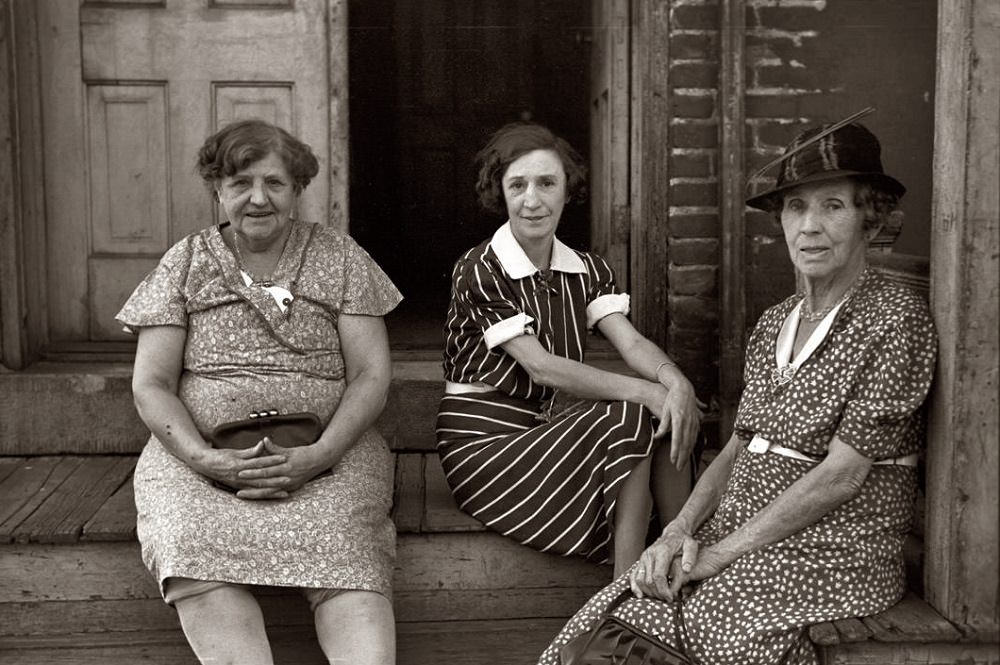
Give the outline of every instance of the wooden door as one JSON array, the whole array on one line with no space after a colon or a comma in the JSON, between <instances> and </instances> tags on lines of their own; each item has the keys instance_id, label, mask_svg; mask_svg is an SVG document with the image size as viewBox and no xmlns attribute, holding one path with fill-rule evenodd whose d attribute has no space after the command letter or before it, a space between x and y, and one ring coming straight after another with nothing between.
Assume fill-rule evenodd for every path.
<instances>
[{"instance_id":1,"label":"wooden door","mask_svg":"<svg viewBox=\"0 0 1000 665\"><path fill-rule=\"evenodd\" d=\"M392 343L440 349L440 331L447 307L451 268L461 253L490 237L506 217L481 210L476 197L474 156L495 129L509 122L527 118L547 125L586 154L588 130L589 10L580 0L356 0L351 3L352 233L386 270L406 296L401 306L388 320ZM572 246L587 246L588 221L585 206L566 206L558 234Z\"/></svg>"},{"instance_id":2,"label":"wooden door","mask_svg":"<svg viewBox=\"0 0 1000 665\"><path fill-rule=\"evenodd\" d=\"M399 167L399 252L392 262L411 288L427 288L428 304L443 312L446 304L452 264L462 252L487 238L503 219L480 210L474 190L474 156L493 129L534 111L526 49L508 46L529 42L536 9L534 0L428 0L424 2L396 2L394 13L396 60L399 71L399 113L395 116L396 134L400 140Z\"/></svg>"},{"instance_id":3,"label":"wooden door","mask_svg":"<svg viewBox=\"0 0 1000 665\"><path fill-rule=\"evenodd\" d=\"M344 176L339 161L346 152L346 133L336 129L347 120L335 102L345 91L330 88L346 67L346 40L340 38L345 10L338 0L200 0L68 2L64 0L40 0L38 5L45 135L49 334L52 341L104 341L124 338L112 317L134 287L169 246L183 236L214 223L218 214L205 186L194 170L196 152L206 136L233 119L262 117L284 127L314 147L322 170L300 199L300 217L326 223L332 206L342 210L346 201L336 184Z\"/></svg>"},{"instance_id":4,"label":"wooden door","mask_svg":"<svg viewBox=\"0 0 1000 665\"><path fill-rule=\"evenodd\" d=\"M629 290L630 195L629 184L630 156L630 27L629 0L592 0L593 34L590 98L590 127L591 244L593 249L605 257L615 271L620 287Z\"/></svg>"}]
</instances>

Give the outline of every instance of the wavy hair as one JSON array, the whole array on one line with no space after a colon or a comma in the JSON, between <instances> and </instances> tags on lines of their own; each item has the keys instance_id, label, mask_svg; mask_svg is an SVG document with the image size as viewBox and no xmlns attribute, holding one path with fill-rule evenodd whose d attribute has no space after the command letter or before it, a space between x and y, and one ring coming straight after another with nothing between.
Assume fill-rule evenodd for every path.
<instances>
[{"instance_id":1,"label":"wavy hair","mask_svg":"<svg viewBox=\"0 0 1000 665\"><path fill-rule=\"evenodd\" d=\"M476 162L479 167L476 188L480 203L485 209L502 214L506 214L506 205L503 193L502 178L510 164L525 154L537 150L551 150L559 157L567 178L567 201L582 202L586 197L586 168L582 158L566 141L538 123L515 122L503 126L493 134L483 149L476 154Z\"/></svg>"},{"instance_id":2,"label":"wavy hair","mask_svg":"<svg viewBox=\"0 0 1000 665\"><path fill-rule=\"evenodd\" d=\"M319 172L319 164L311 148L280 127L259 119L234 121L206 139L197 154L197 171L212 191L219 180L233 175L272 153L276 154L283 162L293 180L296 194L301 193Z\"/></svg>"}]
</instances>

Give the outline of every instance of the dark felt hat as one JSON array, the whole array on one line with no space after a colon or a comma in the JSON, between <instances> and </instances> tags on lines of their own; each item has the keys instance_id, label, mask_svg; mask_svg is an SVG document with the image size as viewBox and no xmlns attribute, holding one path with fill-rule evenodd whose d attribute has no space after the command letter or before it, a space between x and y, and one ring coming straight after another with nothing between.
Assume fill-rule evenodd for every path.
<instances>
[{"instance_id":1,"label":"dark felt hat","mask_svg":"<svg viewBox=\"0 0 1000 665\"><path fill-rule=\"evenodd\" d=\"M780 192L801 185L845 177L858 176L864 177L875 186L899 197L905 193L905 187L894 178L884 173L880 157L881 150L879 141L869 130L859 123L853 122L835 128L831 133L827 131L835 125L828 124L801 132L785 149L780 161L780 169L775 186L767 191L750 196L746 201L747 205L765 211L775 210L780 201ZM772 163L752 178L749 183L751 187L755 185L758 178Z\"/></svg>"}]
</instances>

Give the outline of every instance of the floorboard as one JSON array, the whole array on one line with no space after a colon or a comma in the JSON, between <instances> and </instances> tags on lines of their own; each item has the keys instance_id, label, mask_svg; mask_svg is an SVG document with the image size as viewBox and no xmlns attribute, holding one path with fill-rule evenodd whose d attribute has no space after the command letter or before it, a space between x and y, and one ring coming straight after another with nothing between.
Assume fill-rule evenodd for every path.
<instances>
[{"instance_id":1,"label":"floorboard","mask_svg":"<svg viewBox=\"0 0 1000 665\"><path fill-rule=\"evenodd\" d=\"M83 458L72 474L48 495L44 502L29 516L13 530L13 537L17 542L58 543L70 543L78 540L84 525L129 477L137 459L131 456L88 456Z\"/></svg>"},{"instance_id":2,"label":"floorboard","mask_svg":"<svg viewBox=\"0 0 1000 665\"><path fill-rule=\"evenodd\" d=\"M82 461L80 457L45 456L47 457L30 458L25 461L20 472L12 474L3 485L0 495L0 513L2 517L0 524L0 543L11 542L20 524L30 517L61 484L72 474Z\"/></svg>"},{"instance_id":3,"label":"floorboard","mask_svg":"<svg viewBox=\"0 0 1000 665\"><path fill-rule=\"evenodd\" d=\"M405 623L397 625L397 665L525 665L533 662L565 622L561 619L536 620L427 622ZM13 665L198 665L179 630L159 630L95 634L72 634L43 638L0 638L0 662ZM276 663L303 665L326 665L311 627L295 626L269 631Z\"/></svg>"}]
</instances>

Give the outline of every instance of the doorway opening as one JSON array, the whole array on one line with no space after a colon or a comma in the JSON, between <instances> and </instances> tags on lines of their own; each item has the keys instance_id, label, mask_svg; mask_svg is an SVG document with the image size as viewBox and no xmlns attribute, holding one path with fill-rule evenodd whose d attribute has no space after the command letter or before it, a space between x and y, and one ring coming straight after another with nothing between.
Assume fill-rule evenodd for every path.
<instances>
[{"instance_id":1,"label":"doorway opening","mask_svg":"<svg viewBox=\"0 0 1000 665\"><path fill-rule=\"evenodd\" d=\"M576 0L424 0L415 3L390 0L351 0L349 5L350 233L375 259L403 293L405 300L386 318L393 350L441 350L443 343L442 330L448 305L451 268L460 254L491 236L504 219L479 207L475 192L475 155L495 129L509 122L528 119L547 125L585 155L589 144L590 4ZM587 249L589 242L589 210L586 204L566 206L559 228L559 238L575 249Z\"/></svg>"}]
</instances>

